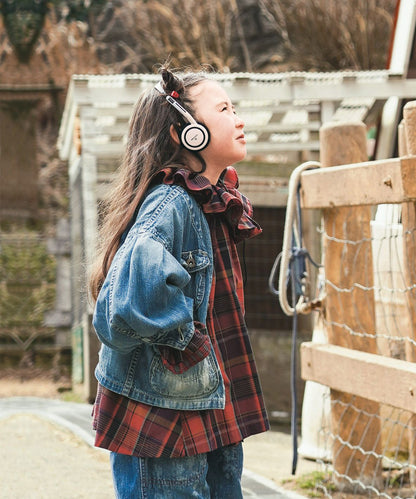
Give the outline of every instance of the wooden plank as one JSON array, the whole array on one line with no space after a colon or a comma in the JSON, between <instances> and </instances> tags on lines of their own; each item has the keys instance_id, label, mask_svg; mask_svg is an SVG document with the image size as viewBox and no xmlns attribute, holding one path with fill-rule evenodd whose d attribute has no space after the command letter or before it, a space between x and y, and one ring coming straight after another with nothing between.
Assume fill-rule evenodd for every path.
<instances>
[{"instance_id":1,"label":"wooden plank","mask_svg":"<svg viewBox=\"0 0 416 499\"><path fill-rule=\"evenodd\" d=\"M416 202L410 202L402 204L402 220L404 239L404 274L406 285L408 289L406 296L409 314L409 322L408 335L412 340L416 340L416 290L414 286L416 282L416 271L415 267L416 255L416 242L414 237L414 233L416 226ZM399 129L399 151L400 155L409 154L416 155L416 101L411 101L406 104L403 111L404 123ZM414 467L416 464L416 414L413 414L410 421L411 427L408 432L409 442L409 461ZM406 343L406 360L410 362L416 362L416 350L414 341ZM409 182L415 175L415 171L411 169L410 164L404 181ZM410 472L410 480L412 487L416 487L416 472L414 468Z\"/></svg>"},{"instance_id":2,"label":"wooden plank","mask_svg":"<svg viewBox=\"0 0 416 499\"><path fill-rule=\"evenodd\" d=\"M124 145L120 142L112 142L101 144L97 143L93 143L89 141L85 141L83 144L83 152L87 152L92 155L98 158L121 158L124 150Z\"/></svg>"},{"instance_id":3,"label":"wooden plank","mask_svg":"<svg viewBox=\"0 0 416 499\"><path fill-rule=\"evenodd\" d=\"M371 205L386 203L401 203L416 200L416 156L397 158L337 166L327 169L321 169L306 171L301 175L301 197L302 207L311 209Z\"/></svg>"},{"instance_id":4,"label":"wooden plank","mask_svg":"<svg viewBox=\"0 0 416 499\"><path fill-rule=\"evenodd\" d=\"M299 133L303 130L308 131L318 131L321 125L319 122L314 122L310 123L269 123L265 125L252 125L248 124L244 127L244 131L246 134L254 132L264 135L270 135L274 133ZM83 137L93 138L98 135L106 134L111 135L123 135L127 134L128 128L128 122L119 122L107 124L101 124L95 120L91 119L82 121L83 127ZM269 144L274 144L271 140ZM298 139L296 142L301 143Z\"/></svg>"},{"instance_id":5,"label":"wooden plank","mask_svg":"<svg viewBox=\"0 0 416 499\"><path fill-rule=\"evenodd\" d=\"M315 82L306 84L294 84L292 88L292 95L293 99L298 99L309 98L313 96L323 101L328 100L342 100L346 97L371 97L383 100L393 95L402 98L413 98L416 94L416 79L395 79L386 81L361 81L357 80L347 81L325 85L320 82Z\"/></svg>"},{"instance_id":6,"label":"wooden plank","mask_svg":"<svg viewBox=\"0 0 416 499\"><path fill-rule=\"evenodd\" d=\"M247 150L248 154L268 153L299 151L319 151L319 141L301 142L297 141L295 142L283 142L279 143L265 142L247 142ZM110 157L118 158L122 156L124 149L124 144L120 141L114 142L100 143L97 141L85 140L82 145L83 149L83 152L87 152L99 158Z\"/></svg>"},{"instance_id":7,"label":"wooden plank","mask_svg":"<svg viewBox=\"0 0 416 499\"><path fill-rule=\"evenodd\" d=\"M82 119L93 119L101 117L107 117L107 116L128 121L132 115L134 102L123 105L118 105L114 107L94 107L91 105L84 105L79 107L79 114Z\"/></svg>"},{"instance_id":8,"label":"wooden plank","mask_svg":"<svg viewBox=\"0 0 416 499\"><path fill-rule=\"evenodd\" d=\"M289 142L247 142L247 154L262 153L268 153L272 154L277 152L302 151L319 151L319 141L315 141L311 141L303 142L299 141Z\"/></svg>"},{"instance_id":9,"label":"wooden plank","mask_svg":"<svg viewBox=\"0 0 416 499\"><path fill-rule=\"evenodd\" d=\"M412 412L416 412L416 363L409 362L398 359L386 357L329 344L321 344L306 342L301 344L301 375L304 380L314 381L339 391L356 395L376 402L385 404Z\"/></svg>"},{"instance_id":10,"label":"wooden plank","mask_svg":"<svg viewBox=\"0 0 416 499\"><path fill-rule=\"evenodd\" d=\"M324 227L323 252L326 299L325 311L328 343L376 354L375 325L375 306L373 286L371 235L370 223L371 219L371 208L367 206L350 206L333 209L323 209L323 223ZM352 491L351 483L346 477L353 480L359 478L365 484L373 484L381 480L381 472L380 459L376 456L380 453L381 447L379 436L380 430L380 421L373 418L379 413L379 404L367 399L357 397L353 399L350 394L331 389L331 418L333 431L340 437L334 441L332 462L337 476L336 483L341 490ZM363 162L367 158L366 137L366 126L362 123L351 123L333 122L322 126L320 133L320 150L322 167L330 172L338 165ZM336 177L336 182L327 186L329 193L346 191L351 197L358 184L362 193L367 185L354 183L354 189L350 189ZM358 445L365 452L375 452L367 460L361 461L352 449ZM344 412L344 408L353 405L360 414L359 422L351 411ZM366 333L366 337L348 334L349 330ZM345 241L360 242L358 246L354 244L345 244ZM352 289L347 293L339 293L340 290ZM337 371L333 370L332 376L337 377ZM356 430L351 434L351 426ZM337 325L344 324L345 328ZM348 446L342 442L348 442Z\"/></svg>"},{"instance_id":11,"label":"wooden plank","mask_svg":"<svg viewBox=\"0 0 416 499\"><path fill-rule=\"evenodd\" d=\"M319 131L321 124L319 121L307 122L295 122L297 121L290 122L268 123L264 125L260 126L254 124L250 124L249 120L244 127L244 132L246 133L254 131L260 133L289 133L298 132L302 130L311 131Z\"/></svg>"},{"instance_id":12,"label":"wooden plank","mask_svg":"<svg viewBox=\"0 0 416 499\"><path fill-rule=\"evenodd\" d=\"M253 99L248 100L239 102L240 101L233 100L233 104L234 104L238 113L256 113L260 114L265 112L270 113L284 113L301 110L310 113L320 113L321 107L320 103L316 102L315 100L307 101L303 101L300 103L290 101L286 101L276 98L272 100L268 101L265 99Z\"/></svg>"}]
</instances>

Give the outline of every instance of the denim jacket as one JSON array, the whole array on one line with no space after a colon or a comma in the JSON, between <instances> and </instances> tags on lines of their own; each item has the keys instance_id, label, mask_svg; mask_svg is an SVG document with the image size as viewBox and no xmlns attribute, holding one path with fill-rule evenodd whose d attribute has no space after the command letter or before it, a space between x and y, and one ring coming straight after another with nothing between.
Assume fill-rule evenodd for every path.
<instances>
[{"instance_id":1,"label":"denim jacket","mask_svg":"<svg viewBox=\"0 0 416 499\"><path fill-rule=\"evenodd\" d=\"M200 205L182 186L160 184L150 190L141 206L135 222L117 251L98 297L93 316L93 325L102 345L95 374L99 382L110 390L146 404L180 410L222 409L226 401L223 379L212 346L207 337L208 347L206 356L183 372L176 373L167 368L161 353L166 348L185 353L195 335L196 323L205 324L212 280L213 264L211 239L208 225Z\"/></svg>"}]
</instances>

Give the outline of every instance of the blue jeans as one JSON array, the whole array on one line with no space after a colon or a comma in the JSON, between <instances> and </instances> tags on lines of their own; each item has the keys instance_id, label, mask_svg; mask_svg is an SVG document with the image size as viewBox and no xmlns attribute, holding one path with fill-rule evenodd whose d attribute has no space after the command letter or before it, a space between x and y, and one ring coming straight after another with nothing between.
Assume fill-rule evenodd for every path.
<instances>
[{"instance_id":1,"label":"blue jeans","mask_svg":"<svg viewBox=\"0 0 416 499\"><path fill-rule=\"evenodd\" d=\"M176 458L140 458L112 452L110 458L112 468L115 492L117 499L183 499L187 498L204 499L242 499L241 479L243 464L243 456L242 443L236 445L224 447L211 452L190 457Z\"/></svg>"}]
</instances>

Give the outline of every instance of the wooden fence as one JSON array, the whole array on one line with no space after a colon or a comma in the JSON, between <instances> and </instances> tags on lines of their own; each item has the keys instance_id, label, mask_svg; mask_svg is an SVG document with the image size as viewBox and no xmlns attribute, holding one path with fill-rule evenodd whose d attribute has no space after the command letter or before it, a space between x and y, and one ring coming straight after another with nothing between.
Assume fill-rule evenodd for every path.
<instances>
[{"instance_id":1,"label":"wooden fence","mask_svg":"<svg viewBox=\"0 0 416 499\"><path fill-rule=\"evenodd\" d=\"M322 316L326 329L328 342L322 345L311 341L301 345L301 372L303 378L330 387L331 404L330 435L332 450L332 474L338 489L359 494L368 493L370 497L407 497L415 491L416 457L416 258L416 102L409 102L404 109L404 119L399 128L399 158L367 162L365 127L362 123L329 123L320 129L321 169L303 172L301 179L301 203L303 209L322 209L322 232L325 290L324 306ZM386 204L395 204L401 206L403 281L401 290L403 305L395 316L401 325L397 334L387 341L401 341L402 351L393 355L382 344L386 338L377 319L377 298L383 290L372 271L376 259L372 229L375 208ZM400 410L402 432L406 434L406 445L399 460L398 449L404 438L392 449L391 440L387 446L383 438L383 411L386 406ZM400 486L393 487L393 471L396 477L400 475Z\"/></svg>"}]
</instances>

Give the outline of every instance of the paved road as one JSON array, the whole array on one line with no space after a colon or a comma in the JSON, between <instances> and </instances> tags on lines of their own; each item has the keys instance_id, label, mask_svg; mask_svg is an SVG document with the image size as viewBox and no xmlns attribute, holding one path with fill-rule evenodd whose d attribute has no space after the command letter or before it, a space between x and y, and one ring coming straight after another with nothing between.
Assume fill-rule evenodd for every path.
<instances>
[{"instance_id":1,"label":"paved road","mask_svg":"<svg viewBox=\"0 0 416 499\"><path fill-rule=\"evenodd\" d=\"M70 430L71 432L91 446L93 447L94 433L91 427L91 405L85 404L66 402L54 399L46 399L34 397L13 397L9 398L0 399L0 421L11 416L19 414L27 414L34 415ZM288 499L304 499L298 494L287 491L277 486L270 480L250 471L245 469L243 473L243 489L245 498Z\"/></svg>"}]
</instances>

